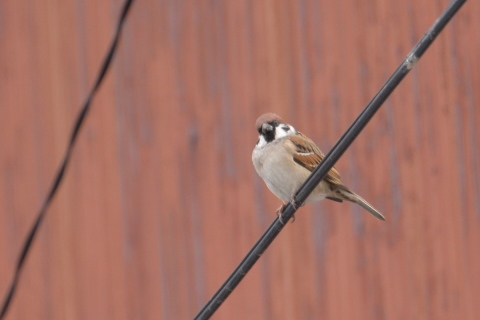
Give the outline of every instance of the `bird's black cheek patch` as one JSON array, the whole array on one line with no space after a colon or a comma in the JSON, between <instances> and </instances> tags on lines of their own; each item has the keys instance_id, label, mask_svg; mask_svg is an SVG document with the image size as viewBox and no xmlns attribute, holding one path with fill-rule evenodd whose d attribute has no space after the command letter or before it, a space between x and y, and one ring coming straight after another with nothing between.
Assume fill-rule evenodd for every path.
<instances>
[{"instance_id":1,"label":"bird's black cheek patch","mask_svg":"<svg viewBox=\"0 0 480 320\"><path fill-rule=\"evenodd\" d=\"M291 129L287 126L285 126L281 128L286 132L287 132Z\"/></svg>"},{"instance_id":2,"label":"bird's black cheek patch","mask_svg":"<svg viewBox=\"0 0 480 320\"><path fill-rule=\"evenodd\" d=\"M268 131L263 134L266 141L268 143L274 140L275 138L275 131Z\"/></svg>"}]
</instances>

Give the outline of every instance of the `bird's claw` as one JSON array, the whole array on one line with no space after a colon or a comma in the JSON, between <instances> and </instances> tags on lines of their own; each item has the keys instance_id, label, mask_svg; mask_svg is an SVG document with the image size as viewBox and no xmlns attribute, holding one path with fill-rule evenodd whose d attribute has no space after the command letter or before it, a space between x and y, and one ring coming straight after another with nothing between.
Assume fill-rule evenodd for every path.
<instances>
[{"instance_id":1,"label":"bird's claw","mask_svg":"<svg viewBox=\"0 0 480 320\"><path fill-rule=\"evenodd\" d=\"M285 207L285 204L283 205L277 209L276 213L279 220L284 226L286 224L284 223L282 214Z\"/></svg>"},{"instance_id":2,"label":"bird's claw","mask_svg":"<svg viewBox=\"0 0 480 320\"><path fill-rule=\"evenodd\" d=\"M293 195L290 201L290 204L295 208L293 209L297 210L305 204L302 203L298 204L298 202L296 200L294 196Z\"/></svg>"},{"instance_id":3,"label":"bird's claw","mask_svg":"<svg viewBox=\"0 0 480 320\"><path fill-rule=\"evenodd\" d=\"M289 202L285 203L280 207L277 209L276 213L280 221L284 226L285 224L285 223L283 219L283 215L282 214L288 203ZM296 205L294 202L293 198L290 202L295 209L296 210L297 210ZM293 214L291 223L295 222L295 214Z\"/></svg>"}]
</instances>

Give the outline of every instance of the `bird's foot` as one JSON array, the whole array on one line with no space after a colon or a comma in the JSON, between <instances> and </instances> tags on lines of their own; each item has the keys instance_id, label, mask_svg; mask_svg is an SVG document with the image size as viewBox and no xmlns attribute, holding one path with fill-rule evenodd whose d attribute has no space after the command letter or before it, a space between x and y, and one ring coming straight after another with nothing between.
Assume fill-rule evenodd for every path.
<instances>
[{"instance_id":1,"label":"bird's foot","mask_svg":"<svg viewBox=\"0 0 480 320\"><path fill-rule=\"evenodd\" d=\"M278 218L283 225L285 224L283 220L283 218L282 214L284 209L285 209L286 205L285 203L277 209L276 213Z\"/></svg>"},{"instance_id":2,"label":"bird's foot","mask_svg":"<svg viewBox=\"0 0 480 320\"><path fill-rule=\"evenodd\" d=\"M289 202L293 206L295 210L297 210L301 207L304 206L304 203L298 203L296 200L294 196L292 196Z\"/></svg>"},{"instance_id":3,"label":"bird's foot","mask_svg":"<svg viewBox=\"0 0 480 320\"><path fill-rule=\"evenodd\" d=\"M284 210L288 204L289 202L287 202L285 203L277 209L276 213L279 219L282 224L286 224L285 223L283 220L283 215L282 215ZM296 211L297 210L296 206L293 202L293 200L290 201L290 202ZM295 220L295 215L292 215L292 224Z\"/></svg>"}]
</instances>

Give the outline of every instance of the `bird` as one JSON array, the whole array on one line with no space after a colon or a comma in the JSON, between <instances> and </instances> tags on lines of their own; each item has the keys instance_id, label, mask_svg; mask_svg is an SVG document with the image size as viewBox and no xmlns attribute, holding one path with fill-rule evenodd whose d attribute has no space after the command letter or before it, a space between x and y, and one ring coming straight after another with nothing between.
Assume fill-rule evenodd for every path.
<instances>
[{"instance_id":1,"label":"bird","mask_svg":"<svg viewBox=\"0 0 480 320\"><path fill-rule=\"evenodd\" d=\"M325 156L312 140L289 124L283 121L281 117L273 113L267 113L260 116L256 122L256 127L259 137L252 153L252 161L257 173L264 181L271 192L284 203L276 212L282 223L282 212L288 203L292 203L297 210L293 197L311 173L319 164ZM326 175L307 198L305 203L310 203L327 199L339 202L348 201L358 204L378 219L384 221L385 217L368 202L345 186L337 169L332 167Z\"/></svg>"}]
</instances>

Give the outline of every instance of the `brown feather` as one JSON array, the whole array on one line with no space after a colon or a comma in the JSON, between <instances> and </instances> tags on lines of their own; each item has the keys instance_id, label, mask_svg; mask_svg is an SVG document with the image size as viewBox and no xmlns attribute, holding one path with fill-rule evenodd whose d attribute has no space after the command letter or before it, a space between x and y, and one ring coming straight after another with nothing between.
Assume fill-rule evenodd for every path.
<instances>
[{"instance_id":1,"label":"brown feather","mask_svg":"<svg viewBox=\"0 0 480 320\"><path fill-rule=\"evenodd\" d=\"M256 130L259 131L264 123L270 123L274 121L276 121L279 123L284 123L284 122L281 117L273 113L268 113L261 115L256 121Z\"/></svg>"},{"instance_id":2,"label":"brown feather","mask_svg":"<svg viewBox=\"0 0 480 320\"><path fill-rule=\"evenodd\" d=\"M342 203L343 201L342 199L333 197L327 197L325 198L336 202Z\"/></svg>"},{"instance_id":3,"label":"brown feather","mask_svg":"<svg viewBox=\"0 0 480 320\"><path fill-rule=\"evenodd\" d=\"M287 137L291 141L295 148L293 157L295 162L310 171L313 171L323 159L324 155L311 139L298 131L297 134ZM328 182L331 186L332 190L337 187L348 190L343 184L339 173L333 166L324 178L324 181Z\"/></svg>"}]
</instances>

